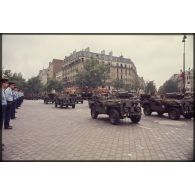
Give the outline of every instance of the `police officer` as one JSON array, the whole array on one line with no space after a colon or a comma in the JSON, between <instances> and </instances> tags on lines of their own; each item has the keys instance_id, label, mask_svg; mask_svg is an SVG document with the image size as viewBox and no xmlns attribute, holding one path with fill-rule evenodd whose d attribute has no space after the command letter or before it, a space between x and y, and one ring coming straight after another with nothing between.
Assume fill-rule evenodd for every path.
<instances>
[{"instance_id":1,"label":"police officer","mask_svg":"<svg viewBox=\"0 0 195 195\"><path fill-rule=\"evenodd\" d=\"M16 98L16 109L18 109L19 105L19 90L16 86L15 88Z\"/></svg>"},{"instance_id":2,"label":"police officer","mask_svg":"<svg viewBox=\"0 0 195 195\"><path fill-rule=\"evenodd\" d=\"M7 129L12 129L12 126L10 126L11 113L13 101L13 93L12 91L14 87L14 83L13 82L9 82L9 86L7 87L5 91L5 95L7 103L7 105L5 115L4 128Z\"/></svg>"},{"instance_id":3,"label":"police officer","mask_svg":"<svg viewBox=\"0 0 195 195\"><path fill-rule=\"evenodd\" d=\"M15 85L12 91L13 95L13 100L11 112L11 119L15 119L16 117L15 118L16 109L17 95L17 88Z\"/></svg>"},{"instance_id":4,"label":"police officer","mask_svg":"<svg viewBox=\"0 0 195 195\"><path fill-rule=\"evenodd\" d=\"M8 84L8 79L4 78L1 78L2 95L1 98L1 117L2 115L1 122L1 131L3 128L3 124L5 120L5 115L7 104L7 103L5 95L5 89L7 88ZM1 151L3 151L3 148L4 144L1 144Z\"/></svg>"},{"instance_id":5,"label":"police officer","mask_svg":"<svg viewBox=\"0 0 195 195\"><path fill-rule=\"evenodd\" d=\"M2 129L3 129L3 125L5 118L5 114L7 105L7 101L5 95L5 89L7 88L8 84L8 79L4 78L1 79L2 91L2 97L1 95L2 98L1 102L2 110L1 108L2 113L1 128Z\"/></svg>"},{"instance_id":6,"label":"police officer","mask_svg":"<svg viewBox=\"0 0 195 195\"><path fill-rule=\"evenodd\" d=\"M24 96L24 92L22 90L21 92L21 105L23 102Z\"/></svg>"}]
</instances>

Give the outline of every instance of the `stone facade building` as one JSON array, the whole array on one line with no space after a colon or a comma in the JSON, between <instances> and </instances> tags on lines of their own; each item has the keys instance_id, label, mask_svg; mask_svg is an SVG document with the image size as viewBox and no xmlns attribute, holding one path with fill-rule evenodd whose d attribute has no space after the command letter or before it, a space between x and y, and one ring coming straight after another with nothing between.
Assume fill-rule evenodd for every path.
<instances>
[{"instance_id":1,"label":"stone facade building","mask_svg":"<svg viewBox=\"0 0 195 195\"><path fill-rule=\"evenodd\" d=\"M84 49L86 50L82 50L77 52L75 51L69 56L64 58L64 63L62 66L62 70L57 73L56 74L56 79L60 80L67 84L69 85L67 86L74 86L75 78L78 70L79 72L84 66L85 61L92 58L97 59L100 63L104 63L105 65L110 67L109 75L107 80L106 83L106 87L111 88L112 88L112 82L117 79L121 79L127 85L132 85L136 82L139 82L139 77L138 77L136 68L133 62L128 58L124 58L122 55L118 57L114 56L112 52L108 53L110 54L105 54L104 50L99 53L90 52L89 48Z\"/></svg>"},{"instance_id":2,"label":"stone facade building","mask_svg":"<svg viewBox=\"0 0 195 195\"><path fill-rule=\"evenodd\" d=\"M63 63L64 65L64 60L57 59L53 59L52 62L49 62L48 73L48 79L55 79L56 77L56 73L60 71L62 68Z\"/></svg>"},{"instance_id":3,"label":"stone facade building","mask_svg":"<svg viewBox=\"0 0 195 195\"><path fill-rule=\"evenodd\" d=\"M193 71L193 69L188 69L190 70L186 71L185 78L186 85L185 83L186 92L193 92L194 84L193 74L194 76Z\"/></svg>"},{"instance_id":4,"label":"stone facade building","mask_svg":"<svg viewBox=\"0 0 195 195\"><path fill-rule=\"evenodd\" d=\"M57 59L53 59L52 62L49 62L49 67L46 69L44 69L40 70L38 76L42 84L45 85L49 79L56 79L57 75L56 76L57 72L59 75L60 70L62 70L62 65L64 64L64 60ZM62 80L60 79L62 78L58 79L58 80Z\"/></svg>"},{"instance_id":5,"label":"stone facade building","mask_svg":"<svg viewBox=\"0 0 195 195\"><path fill-rule=\"evenodd\" d=\"M38 77L42 84L45 85L47 82L47 74L48 70L47 69L43 69L39 71Z\"/></svg>"},{"instance_id":6,"label":"stone facade building","mask_svg":"<svg viewBox=\"0 0 195 195\"><path fill-rule=\"evenodd\" d=\"M185 71L185 88L186 92L192 92L194 91L193 88L194 87L193 82L194 82L193 77L193 69L188 69L190 70ZM175 74L169 79L176 81L178 83L178 87L181 93L183 91L184 81L183 82L183 77L181 76L181 72L180 74Z\"/></svg>"}]
</instances>

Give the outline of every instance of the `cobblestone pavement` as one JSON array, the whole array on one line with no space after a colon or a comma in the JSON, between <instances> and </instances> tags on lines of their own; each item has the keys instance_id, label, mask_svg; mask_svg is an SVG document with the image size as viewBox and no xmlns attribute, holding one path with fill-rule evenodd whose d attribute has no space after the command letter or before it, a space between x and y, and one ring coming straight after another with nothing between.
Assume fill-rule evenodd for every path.
<instances>
[{"instance_id":1,"label":"cobblestone pavement","mask_svg":"<svg viewBox=\"0 0 195 195\"><path fill-rule=\"evenodd\" d=\"M3 153L3 160L150 160L192 160L193 156L193 120L182 119L178 121L169 120L166 116L160 117L155 115L148 117L143 116L139 124L132 124L129 119L121 120L120 125L115 126L110 123L106 115L99 116L98 119L91 119L87 101L82 104L77 104L75 109L70 108L66 109L55 108L50 104L46 105L40 100L36 101L26 100L17 113L17 119L11 121L12 130L3 130L3 142L5 145Z\"/></svg>"}]
</instances>

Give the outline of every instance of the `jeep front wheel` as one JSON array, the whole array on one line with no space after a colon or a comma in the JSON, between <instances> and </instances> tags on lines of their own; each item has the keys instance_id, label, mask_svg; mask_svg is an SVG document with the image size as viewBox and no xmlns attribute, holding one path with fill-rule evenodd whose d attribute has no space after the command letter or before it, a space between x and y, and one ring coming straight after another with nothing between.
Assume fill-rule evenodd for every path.
<instances>
[{"instance_id":1,"label":"jeep front wheel","mask_svg":"<svg viewBox=\"0 0 195 195\"><path fill-rule=\"evenodd\" d=\"M135 116L133 116L132 115L131 120L133 123L137 123L141 120L141 116L139 115Z\"/></svg>"},{"instance_id":2,"label":"jeep front wheel","mask_svg":"<svg viewBox=\"0 0 195 195\"><path fill-rule=\"evenodd\" d=\"M150 106L149 105L145 105L144 107L144 111L143 109L145 115L148 116L150 116L152 112Z\"/></svg>"},{"instance_id":3,"label":"jeep front wheel","mask_svg":"<svg viewBox=\"0 0 195 195\"><path fill-rule=\"evenodd\" d=\"M115 125L119 123L120 119L119 112L115 109L111 109L109 113L109 119L111 123Z\"/></svg>"},{"instance_id":4,"label":"jeep front wheel","mask_svg":"<svg viewBox=\"0 0 195 195\"><path fill-rule=\"evenodd\" d=\"M91 116L93 119L97 119L98 115L98 113L95 109L95 107L91 107Z\"/></svg>"},{"instance_id":5,"label":"jeep front wheel","mask_svg":"<svg viewBox=\"0 0 195 195\"><path fill-rule=\"evenodd\" d=\"M180 118L180 113L178 109L177 108L174 108L170 109L170 111L168 113L169 118L172 120L176 120Z\"/></svg>"},{"instance_id":6,"label":"jeep front wheel","mask_svg":"<svg viewBox=\"0 0 195 195\"><path fill-rule=\"evenodd\" d=\"M160 112L157 112L159 116L161 116L165 113L158 111Z\"/></svg>"},{"instance_id":7,"label":"jeep front wheel","mask_svg":"<svg viewBox=\"0 0 195 195\"><path fill-rule=\"evenodd\" d=\"M186 119L190 119L194 116L191 114L183 114L183 115Z\"/></svg>"}]
</instances>

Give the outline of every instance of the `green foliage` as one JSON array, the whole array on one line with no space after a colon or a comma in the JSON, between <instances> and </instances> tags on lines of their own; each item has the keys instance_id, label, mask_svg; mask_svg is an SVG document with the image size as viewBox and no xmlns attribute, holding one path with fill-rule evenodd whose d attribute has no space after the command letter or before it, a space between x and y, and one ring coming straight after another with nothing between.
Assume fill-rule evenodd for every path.
<instances>
[{"instance_id":1,"label":"green foliage","mask_svg":"<svg viewBox=\"0 0 195 195\"><path fill-rule=\"evenodd\" d=\"M3 70L3 75L6 75L4 76L10 80L12 78L12 74L11 70L5 70L4 72Z\"/></svg>"},{"instance_id":2,"label":"green foliage","mask_svg":"<svg viewBox=\"0 0 195 195\"><path fill-rule=\"evenodd\" d=\"M20 89L24 91L26 87L26 82L22 75L22 73L12 73L11 70L5 70L4 72L3 70L3 74L7 79L8 77L8 80L13 82L17 84L15 85Z\"/></svg>"},{"instance_id":3,"label":"green foliage","mask_svg":"<svg viewBox=\"0 0 195 195\"><path fill-rule=\"evenodd\" d=\"M162 94L166 93L179 92L178 84L177 81L171 80L172 79L165 81L165 83L159 88L158 93Z\"/></svg>"},{"instance_id":4,"label":"green foliage","mask_svg":"<svg viewBox=\"0 0 195 195\"><path fill-rule=\"evenodd\" d=\"M108 76L109 69L109 65L101 63L98 63L100 62L96 59L92 58L91 59L86 61L84 64L84 68L80 71L77 72L76 78L76 82L75 82L77 86L82 87L89 87L96 88L94 87L104 86L105 84L105 82Z\"/></svg>"},{"instance_id":5,"label":"green foliage","mask_svg":"<svg viewBox=\"0 0 195 195\"><path fill-rule=\"evenodd\" d=\"M49 80L48 81L45 87L45 89L46 91L51 92L52 89L54 89L59 92L60 91L64 90L63 89L63 87L62 83L56 80L51 79Z\"/></svg>"},{"instance_id":6,"label":"green foliage","mask_svg":"<svg viewBox=\"0 0 195 195\"><path fill-rule=\"evenodd\" d=\"M39 93L43 92L43 88L44 90L43 86L40 81L38 77L34 77L30 78L27 82L25 90L25 93L35 94L39 94Z\"/></svg>"},{"instance_id":7,"label":"green foliage","mask_svg":"<svg viewBox=\"0 0 195 195\"><path fill-rule=\"evenodd\" d=\"M157 90L156 91L156 86L154 82L155 81L148 81L146 82L145 93L147 94L154 95L155 94Z\"/></svg>"}]
</instances>

